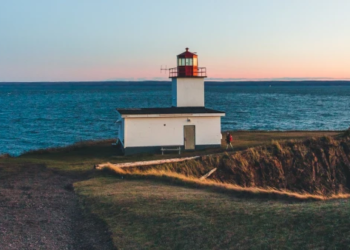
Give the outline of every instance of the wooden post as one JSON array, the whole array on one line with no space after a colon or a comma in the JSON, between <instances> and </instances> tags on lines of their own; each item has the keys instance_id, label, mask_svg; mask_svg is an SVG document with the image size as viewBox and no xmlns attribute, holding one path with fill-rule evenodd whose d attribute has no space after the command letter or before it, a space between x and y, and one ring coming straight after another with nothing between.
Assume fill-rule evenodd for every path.
<instances>
[{"instance_id":1,"label":"wooden post","mask_svg":"<svg viewBox=\"0 0 350 250\"><path fill-rule=\"evenodd\" d=\"M216 168L213 169L206 174L201 177L200 176L200 180L205 180L207 178L218 169Z\"/></svg>"}]
</instances>

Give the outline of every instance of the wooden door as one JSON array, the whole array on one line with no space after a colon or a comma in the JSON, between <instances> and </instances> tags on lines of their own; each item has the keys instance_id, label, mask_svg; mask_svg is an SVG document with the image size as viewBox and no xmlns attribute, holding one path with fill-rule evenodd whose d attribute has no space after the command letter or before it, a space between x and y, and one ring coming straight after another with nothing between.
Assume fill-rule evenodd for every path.
<instances>
[{"instance_id":1,"label":"wooden door","mask_svg":"<svg viewBox=\"0 0 350 250\"><path fill-rule=\"evenodd\" d=\"M195 126L193 125L188 125L184 126L184 142L185 150L194 150L195 148Z\"/></svg>"}]
</instances>

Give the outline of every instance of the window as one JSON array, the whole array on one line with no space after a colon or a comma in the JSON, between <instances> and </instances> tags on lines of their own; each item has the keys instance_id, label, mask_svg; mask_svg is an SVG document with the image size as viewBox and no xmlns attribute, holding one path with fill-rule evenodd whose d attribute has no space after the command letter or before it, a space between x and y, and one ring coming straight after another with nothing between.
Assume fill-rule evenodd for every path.
<instances>
[{"instance_id":1,"label":"window","mask_svg":"<svg viewBox=\"0 0 350 250\"><path fill-rule=\"evenodd\" d=\"M195 58L197 57L193 58L193 66L197 66L197 58Z\"/></svg>"},{"instance_id":2,"label":"window","mask_svg":"<svg viewBox=\"0 0 350 250\"><path fill-rule=\"evenodd\" d=\"M192 66L192 58L186 58L186 66Z\"/></svg>"},{"instance_id":3,"label":"window","mask_svg":"<svg viewBox=\"0 0 350 250\"><path fill-rule=\"evenodd\" d=\"M181 66L185 66L185 58L181 58Z\"/></svg>"},{"instance_id":4,"label":"window","mask_svg":"<svg viewBox=\"0 0 350 250\"><path fill-rule=\"evenodd\" d=\"M178 66L191 66L193 65L193 61L192 58L179 58L178 61ZM197 62L196 60L195 62Z\"/></svg>"}]
</instances>

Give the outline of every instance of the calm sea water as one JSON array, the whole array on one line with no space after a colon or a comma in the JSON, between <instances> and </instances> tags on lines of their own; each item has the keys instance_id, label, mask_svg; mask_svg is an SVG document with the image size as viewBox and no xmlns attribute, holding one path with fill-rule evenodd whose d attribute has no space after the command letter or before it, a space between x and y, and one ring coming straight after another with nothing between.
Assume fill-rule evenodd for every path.
<instances>
[{"instance_id":1,"label":"calm sea water","mask_svg":"<svg viewBox=\"0 0 350 250\"><path fill-rule=\"evenodd\" d=\"M115 122L116 118L115 108L152 107L164 107L171 106L171 84L141 83L126 83L122 84L101 82L102 83L62 83L0 84L0 154L5 153L17 155L29 150L66 145L83 140L111 138L115 138L117 134ZM280 83L272 82L259 84L255 83L225 84L214 83L206 84L205 95L207 107L227 112L222 121L222 130L342 130L350 127L350 82L336 83Z\"/></svg>"}]
</instances>

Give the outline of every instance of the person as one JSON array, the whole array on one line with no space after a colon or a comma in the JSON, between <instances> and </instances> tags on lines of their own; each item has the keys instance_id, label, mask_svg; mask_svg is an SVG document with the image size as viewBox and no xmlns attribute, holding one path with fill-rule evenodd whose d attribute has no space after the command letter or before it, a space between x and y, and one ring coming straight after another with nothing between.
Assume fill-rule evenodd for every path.
<instances>
[{"instance_id":1,"label":"person","mask_svg":"<svg viewBox=\"0 0 350 250\"><path fill-rule=\"evenodd\" d=\"M233 139L231 134L228 132L227 131L226 138L226 145L227 143L226 147L226 151L230 145L231 149L233 149L233 147L231 143Z\"/></svg>"}]
</instances>

